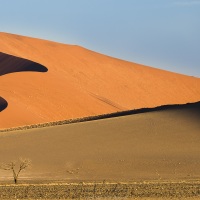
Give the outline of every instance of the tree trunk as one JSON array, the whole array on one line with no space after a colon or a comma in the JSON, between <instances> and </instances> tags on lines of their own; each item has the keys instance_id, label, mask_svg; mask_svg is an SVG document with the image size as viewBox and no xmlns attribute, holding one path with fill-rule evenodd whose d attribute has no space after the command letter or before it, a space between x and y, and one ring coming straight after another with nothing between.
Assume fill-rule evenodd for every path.
<instances>
[{"instance_id":1,"label":"tree trunk","mask_svg":"<svg viewBox=\"0 0 200 200\"><path fill-rule=\"evenodd\" d=\"M16 174L14 169L13 168L13 173L14 183L17 184L17 178L18 176Z\"/></svg>"},{"instance_id":2,"label":"tree trunk","mask_svg":"<svg viewBox=\"0 0 200 200\"><path fill-rule=\"evenodd\" d=\"M17 184L17 178L14 178L14 183Z\"/></svg>"}]
</instances>

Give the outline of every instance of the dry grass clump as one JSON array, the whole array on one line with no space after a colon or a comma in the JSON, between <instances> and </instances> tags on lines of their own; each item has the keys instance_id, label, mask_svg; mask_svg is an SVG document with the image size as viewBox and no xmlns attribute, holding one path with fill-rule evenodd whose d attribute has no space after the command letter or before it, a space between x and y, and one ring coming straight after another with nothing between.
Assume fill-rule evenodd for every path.
<instances>
[{"instance_id":1,"label":"dry grass clump","mask_svg":"<svg viewBox=\"0 0 200 200\"><path fill-rule=\"evenodd\" d=\"M88 184L83 183L75 184L29 184L15 185L0 185L0 199L113 199L120 198L118 199L135 198L183 198L200 197L200 183L145 183L105 183L107 182L99 183L86 183Z\"/></svg>"}]
</instances>

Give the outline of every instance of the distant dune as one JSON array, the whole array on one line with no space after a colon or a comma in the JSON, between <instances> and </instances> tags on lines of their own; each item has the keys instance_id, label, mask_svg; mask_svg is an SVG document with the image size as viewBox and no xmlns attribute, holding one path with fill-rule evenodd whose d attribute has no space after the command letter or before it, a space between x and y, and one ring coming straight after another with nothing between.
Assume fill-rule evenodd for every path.
<instances>
[{"instance_id":1,"label":"distant dune","mask_svg":"<svg viewBox=\"0 0 200 200\"><path fill-rule=\"evenodd\" d=\"M0 33L0 73L0 94L8 103L8 107L0 112L0 128L6 128L46 122L110 113L125 110L171 104L182 104L190 102L195 102L200 100L200 79L193 77L177 74L109 57L86 49L79 46L62 44L48 41L10 34Z\"/></svg>"},{"instance_id":2,"label":"distant dune","mask_svg":"<svg viewBox=\"0 0 200 200\"><path fill-rule=\"evenodd\" d=\"M19 157L23 157L31 159L33 163L32 168L21 173L21 178L37 180L59 180L78 181L85 180L93 182L107 180L127 181L154 180L158 181L169 180L195 180L200 178L200 150L199 146L200 136L200 103L196 103L192 105L179 106L156 111L94 121L52 127L10 132L0 133L0 153L1 151L0 163L15 160ZM11 179L12 173L9 171L4 171L0 170L0 177L5 177L1 180Z\"/></svg>"}]
</instances>

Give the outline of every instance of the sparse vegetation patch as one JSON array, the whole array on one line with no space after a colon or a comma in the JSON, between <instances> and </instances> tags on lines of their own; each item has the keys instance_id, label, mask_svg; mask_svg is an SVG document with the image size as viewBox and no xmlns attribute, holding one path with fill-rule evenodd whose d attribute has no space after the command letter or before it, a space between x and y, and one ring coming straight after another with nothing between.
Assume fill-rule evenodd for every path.
<instances>
[{"instance_id":1,"label":"sparse vegetation patch","mask_svg":"<svg viewBox=\"0 0 200 200\"><path fill-rule=\"evenodd\" d=\"M75 184L39 184L7 185L0 185L0 199L84 199L107 198L143 198L148 197L157 198L161 197L164 198L177 198L196 197L200 197L200 182L192 183L188 183L184 182L178 183L169 183L171 182L163 183L105 183L107 182L99 183L86 183L88 184L83 183Z\"/></svg>"}]
</instances>

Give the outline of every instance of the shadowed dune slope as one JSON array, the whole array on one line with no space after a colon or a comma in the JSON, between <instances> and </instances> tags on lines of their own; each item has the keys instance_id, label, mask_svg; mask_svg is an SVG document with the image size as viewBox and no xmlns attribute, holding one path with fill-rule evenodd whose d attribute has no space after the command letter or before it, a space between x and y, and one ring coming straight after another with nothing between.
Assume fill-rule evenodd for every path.
<instances>
[{"instance_id":1,"label":"shadowed dune slope","mask_svg":"<svg viewBox=\"0 0 200 200\"><path fill-rule=\"evenodd\" d=\"M102 114L147 107L154 107L169 104L182 104L190 102L196 102L200 100L200 79L198 78L173 73L121 60L100 54L75 45L68 45L37 39L5 33L0 33L0 52L32 61L40 64L48 69L48 73L34 73L28 72L7 74L0 77L0 93L8 102L9 106L0 115L0 128L5 128L61 120Z\"/></svg>"},{"instance_id":2,"label":"shadowed dune slope","mask_svg":"<svg viewBox=\"0 0 200 200\"><path fill-rule=\"evenodd\" d=\"M0 98L0 112L4 110L8 105L7 101L1 97Z\"/></svg>"},{"instance_id":3,"label":"shadowed dune slope","mask_svg":"<svg viewBox=\"0 0 200 200\"><path fill-rule=\"evenodd\" d=\"M40 72L47 72L48 70L47 68L39 64L26 59L24 59L14 56L3 53L0 52L0 76L10 73L16 72L29 71L35 72L33 71Z\"/></svg>"},{"instance_id":4,"label":"shadowed dune slope","mask_svg":"<svg viewBox=\"0 0 200 200\"><path fill-rule=\"evenodd\" d=\"M53 127L12 132L0 133L0 149L1 155L0 162L4 162L17 159L19 157L26 157L31 159L33 163L33 167L21 174L23 178L37 179L78 180L126 180L177 180L200 179L200 150L199 146L200 136L200 103L196 104L156 111L120 117L80 123ZM0 177L11 177L11 172L5 171L0 171Z\"/></svg>"}]
</instances>

